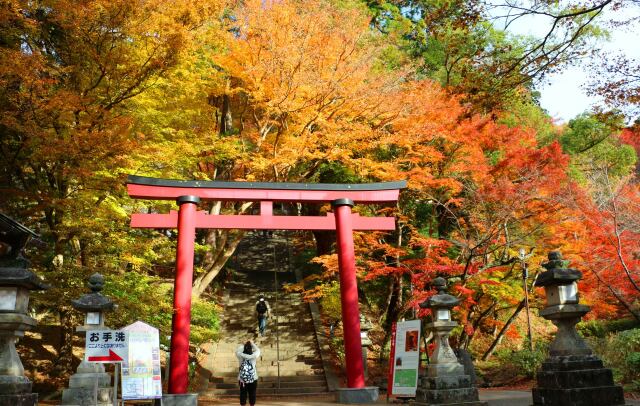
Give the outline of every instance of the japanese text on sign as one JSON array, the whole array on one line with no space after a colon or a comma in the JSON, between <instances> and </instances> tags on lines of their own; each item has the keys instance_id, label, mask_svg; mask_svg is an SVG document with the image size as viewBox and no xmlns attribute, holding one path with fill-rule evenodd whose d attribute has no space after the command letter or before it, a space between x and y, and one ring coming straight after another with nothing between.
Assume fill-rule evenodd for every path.
<instances>
[{"instance_id":1,"label":"japanese text on sign","mask_svg":"<svg viewBox=\"0 0 640 406\"><path fill-rule=\"evenodd\" d=\"M85 354L88 362L121 362L127 356L128 350L127 332L120 330L92 330L87 332Z\"/></svg>"}]
</instances>

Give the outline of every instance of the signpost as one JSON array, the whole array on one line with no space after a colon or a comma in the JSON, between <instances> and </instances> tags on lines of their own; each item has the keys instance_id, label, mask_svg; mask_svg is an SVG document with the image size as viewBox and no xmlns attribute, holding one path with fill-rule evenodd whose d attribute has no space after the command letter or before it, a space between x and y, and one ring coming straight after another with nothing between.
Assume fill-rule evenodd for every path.
<instances>
[{"instance_id":1,"label":"signpost","mask_svg":"<svg viewBox=\"0 0 640 406\"><path fill-rule=\"evenodd\" d=\"M421 324L419 320L411 320L395 323L392 335L392 349L390 358L389 391L389 395L399 395L403 397L415 397L417 385L420 353L419 349Z\"/></svg>"}]
</instances>

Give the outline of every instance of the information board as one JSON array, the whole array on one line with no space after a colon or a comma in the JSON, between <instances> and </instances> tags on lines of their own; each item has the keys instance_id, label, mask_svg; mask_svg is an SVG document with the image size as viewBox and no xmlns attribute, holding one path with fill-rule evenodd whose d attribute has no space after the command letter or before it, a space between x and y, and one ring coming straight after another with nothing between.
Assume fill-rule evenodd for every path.
<instances>
[{"instance_id":1,"label":"information board","mask_svg":"<svg viewBox=\"0 0 640 406\"><path fill-rule=\"evenodd\" d=\"M121 373L122 381L122 400L162 398L159 334L157 329L141 321L138 321L122 329L128 333L128 354L122 365Z\"/></svg>"},{"instance_id":2,"label":"information board","mask_svg":"<svg viewBox=\"0 0 640 406\"><path fill-rule=\"evenodd\" d=\"M420 320L410 320L398 322L397 321L391 362L392 374L391 395L415 396L417 386L420 355L420 334L421 324Z\"/></svg>"}]
</instances>

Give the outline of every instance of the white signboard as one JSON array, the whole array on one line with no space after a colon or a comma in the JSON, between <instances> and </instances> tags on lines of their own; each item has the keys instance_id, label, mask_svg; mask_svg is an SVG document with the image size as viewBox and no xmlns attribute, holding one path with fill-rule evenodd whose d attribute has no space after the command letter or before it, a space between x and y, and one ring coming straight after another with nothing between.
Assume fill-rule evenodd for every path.
<instances>
[{"instance_id":1,"label":"white signboard","mask_svg":"<svg viewBox=\"0 0 640 406\"><path fill-rule=\"evenodd\" d=\"M122 329L128 333L129 352L122 364L122 396L123 400L134 399L146 399L161 398L162 396L159 336L158 329L140 321L138 321Z\"/></svg>"},{"instance_id":2,"label":"white signboard","mask_svg":"<svg viewBox=\"0 0 640 406\"><path fill-rule=\"evenodd\" d=\"M418 373L420 354L420 333L421 325L420 320L410 320L397 323L396 329L393 359L393 373L391 391L391 395L415 396L418 379Z\"/></svg>"},{"instance_id":3,"label":"white signboard","mask_svg":"<svg viewBox=\"0 0 640 406\"><path fill-rule=\"evenodd\" d=\"M121 362L128 356L127 333L121 330L91 330L86 332L85 351L85 356L88 362L108 363Z\"/></svg>"}]
</instances>

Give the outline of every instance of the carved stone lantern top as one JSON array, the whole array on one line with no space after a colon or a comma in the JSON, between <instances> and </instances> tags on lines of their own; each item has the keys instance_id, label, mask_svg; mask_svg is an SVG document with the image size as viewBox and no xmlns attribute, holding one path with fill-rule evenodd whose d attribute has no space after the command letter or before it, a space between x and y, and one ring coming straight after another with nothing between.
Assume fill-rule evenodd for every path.
<instances>
[{"instance_id":1,"label":"carved stone lantern top","mask_svg":"<svg viewBox=\"0 0 640 406\"><path fill-rule=\"evenodd\" d=\"M370 330L374 327L371 321L363 315L361 313L360 318L360 330L366 332Z\"/></svg>"},{"instance_id":2,"label":"carved stone lantern top","mask_svg":"<svg viewBox=\"0 0 640 406\"><path fill-rule=\"evenodd\" d=\"M460 299L457 298L447 293L446 294L447 281L441 277L437 277L432 281L432 285L438 292L437 294L429 298L420 304L420 308L438 309L436 308L445 309L450 309L454 307L460 303Z\"/></svg>"},{"instance_id":3,"label":"carved stone lantern top","mask_svg":"<svg viewBox=\"0 0 640 406\"><path fill-rule=\"evenodd\" d=\"M93 273L88 280L88 286L92 292L87 294L82 295L79 299L72 300L72 305L75 309L87 312L98 312L111 311L115 309L115 305L110 297L109 298L100 293L104 286L104 276L98 273Z\"/></svg>"},{"instance_id":4,"label":"carved stone lantern top","mask_svg":"<svg viewBox=\"0 0 640 406\"><path fill-rule=\"evenodd\" d=\"M547 270L540 274L537 279L535 285L541 287L559 285L568 285L573 283L582 278L582 274L580 271L573 269L566 268L566 261L562 259L562 254L558 251L551 251L548 255L548 262L541 264Z\"/></svg>"},{"instance_id":5,"label":"carved stone lantern top","mask_svg":"<svg viewBox=\"0 0 640 406\"><path fill-rule=\"evenodd\" d=\"M2 248L0 251L0 258L5 259L9 258L14 259L20 257L22 251L30 238L39 236L36 233L19 223L10 217L0 213L0 241L2 244Z\"/></svg>"},{"instance_id":6,"label":"carved stone lantern top","mask_svg":"<svg viewBox=\"0 0 640 406\"><path fill-rule=\"evenodd\" d=\"M29 261L22 257L22 251L31 238L37 236L37 234L11 218L1 213L0 214L0 286L9 287L16 287L31 290L45 290L51 287L40 279L32 272L28 270Z\"/></svg>"},{"instance_id":7,"label":"carved stone lantern top","mask_svg":"<svg viewBox=\"0 0 640 406\"><path fill-rule=\"evenodd\" d=\"M0 286L15 287L23 288L29 290L46 290L50 288L50 286L42 281L39 277L29 270L22 268L4 268L0 267Z\"/></svg>"}]
</instances>

